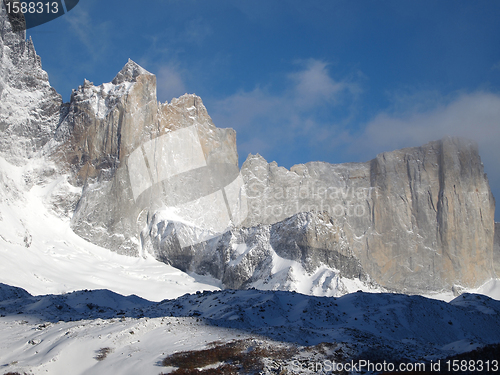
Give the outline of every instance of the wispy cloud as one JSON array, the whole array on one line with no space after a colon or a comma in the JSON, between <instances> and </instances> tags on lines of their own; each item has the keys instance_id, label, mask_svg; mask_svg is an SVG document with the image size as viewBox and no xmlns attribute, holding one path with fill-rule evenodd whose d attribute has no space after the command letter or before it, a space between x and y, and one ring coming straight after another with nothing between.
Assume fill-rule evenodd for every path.
<instances>
[{"instance_id":1,"label":"wispy cloud","mask_svg":"<svg viewBox=\"0 0 500 375\"><path fill-rule=\"evenodd\" d=\"M164 65L165 66L160 67L157 74L157 91L158 99L163 102L168 101L175 97L179 97L187 92L185 83L179 70L177 67Z\"/></svg>"},{"instance_id":2,"label":"wispy cloud","mask_svg":"<svg viewBox=\"0 0 500 375\"><path fill-rule=\"evenodd\" d=\"M344 160L361 161L371 160L378 153L406 147L417 146L448 136L456 136L475 140L478 144L481 157L495 195L500 196L500 171L498 164L500 157L500 94L483 91L443 95L433 90L418 90L411 92L395 92L389 96L392 103L386 110L375 115L370 121L362 123L352 112L359 101L362 86L354 80L344 79L334 79L328 70L328 64L318 60L310 60L300 71L289 73L290 87L279 94L273 94L261 87L249 92L240 92L217 102L210 110L217 125L236 128L238 136L238 148L243 162L248 153L260 153L270 161L276 158L289 167L286 162L321 160L327 161L330 156L342 154ZM326 111L326 118L321 112Z\"/></svg>"},{"instance_id":3,"label":"wispy cloud","mask_svg":"<svg viewBox=\"0 0 500 375\"><path fill-rule=\"evenodd\" d=\"M87 51L93 60L102 59L104 54L108 47L109 34L108 33L108 23L95 24L87 11L82 7L76 7L73 11L64 16L65 21L71 25L71 30L82 44L86 47Z\"/></svg>"},{"instance_id":4,"label":"wispy cloud","mask_svg":"<svg viewBox=\"0 0 500 375\"><path fill-rule=\"evenodd\" d=\"M181 42L186 42L198 44L202 43L206 38L213 34L213 30L211 26L204 19L200 18L196 18L188 22L185 28L178 37Z\"/></svg>"},{"instance_id":5,"label":"wispy cloud","mask_svg":"<svg viewBox=\"0 0 500 375\"><path fill-rule=\"evenodd\" d=\"M328 62L311 59L300 64L301 69L287 75L286 89L278 93L271 93L268 89L259 87L249 92L239 92L216 102L210 112L218 126L236 128L238 135L238 145L240 154L244 159L248 153L260 153L267 157L284 157L281 159L290 159L286 155L299 152L311 154L311 150L315 151L322 147L329 148L343 137L342 122L349 114L349 105L362 91L358 83L350 79L335 80L328 70ZM325 120L325 114L331 114L336 112L342 113L337 118Z\"/></svg>"},{"instance_id":6,"label":"wispy cloud","mask_svg":"<svg viewBox=\"0 0 500 375\"><path fill-rule=\"evenodd\" d=\"M441 105L432 110L423 112L417 111L409 111L402 114L380 113L371 121L367 124L363 133L357 140L356 144L368 152L378 152L395 148L421 144L448 135L472 138L491 152L497 147L500 160L500 150L497 146L500 135L500 96L494 93L482 92L468 94L462 94L450 103Z\"/></svg>"},{"instance_id":7,"label":"wispy cloud","mask_svg":"<svg viewBox=\"0 0 500 375\"><path fill-rule=\"evenodd\" d=\"M458 95L454 100L448 100L432 109L424 111L418 110L422 108L416 100L413 110L409 109L405 112L395 113L384 112L379 114L364 126L364 131L358 136L350 139L350 152L358 157L362 156L367 160L373 157L378 153L411 146L418 146L433 140L440 139L447 135L462 137L474 140L478 143L480 155L496 196L500 195L500 169L498 165L500 158L500 94L488 92L475 92Z\"/></svg>"},{"instance_id":8,"label":"wispy cloud","mask_svg":"<svg viewBox=\"0 0 500 375\"><path fill-rule=\"evenodd\" d=\"M328 63L319 60L311 59L306 62L305 69L295 73L291 73L289 77L294 83L293 92L296 104L304 106L316 106L324 104L336 104L341 100L346 98L347 95L355 95L361 91L358 84L346 80L340 81L334 80L330 75L327 69Z\"/></svg>"}]
</instances>

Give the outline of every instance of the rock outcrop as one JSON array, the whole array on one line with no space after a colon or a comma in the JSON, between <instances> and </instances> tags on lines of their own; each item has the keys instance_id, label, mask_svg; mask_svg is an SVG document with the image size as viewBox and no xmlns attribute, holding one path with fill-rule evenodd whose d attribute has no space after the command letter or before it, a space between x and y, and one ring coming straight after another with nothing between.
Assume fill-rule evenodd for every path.
<instances>
[{"instance_id":1,"label":"rock outcrop","mask_svg":"<svg viewBox=\"0 0 500 375\"><path fill-rule=\"evenodd\" d=\"M0 154L7 159L16 163L23 163L25 159L30 158L40 152L42 148L53 136L54 131L59 123L59 115L62 102L60 95L50 86L47 73L42 69L40 57L36 53L31 39L27 40L25 31L13 31L5 10L3 1L0 5Z\"/></svg>"},{"instance_id":2,"label":"rock outcrop","mask_svg":"<svg viewBox=\"0 0 500 375\"><path fill-rule=\"evenodd\" d=\"M333 229L344 241L335 246L340 253L347 251L355 255L360 261L364 269L375 281L388 288L411 292L449 288L453 285L476 286L494 275L492 267L494 200L475 143L457 138L447 138L419 147L383 153L367 163L351 163L336 165L317 162L294 166L289 170L267 162L260 156L250 156L241 169L247 185L249 212L246 224L251 226L260 223L272 224L302 211L326 212L331 217Z\"/></svg>"},{"instance_id":3,"label":"rock outcrop","mask_svg":"<svg viewBox=\"0 0 500 375\"><path fill-rule=\"evenodd\" d=\"M289 170L267 162L259 155L250 155L242 167L248 203L248 214L242 228L235 228L217 240L183 248L176 243L174 226L154 219L147 232L153 252L158 258L168 261L182 270L210 274L222 280L225 286L234 288L257 286L264 280L270 289L279 289L293 280L293 267L277 268L284 260L299 265L304 273L312 275L322 266L326 266L332 275L374 282L388 289L413 293L450 289L454 286L474 287L495 276L493 264L494 203L475 143L457 138L446 138L423 146L384 153L365 163L332 164L317 162L294 166ZM335 278L336 285L343 283Z\"/></svg>"},{"instance_id":4,"label":"rock outcrop","mask_svg":"<svg viewBox=\"0 0 500 375\"><path fill-rule=\"evenodd\" d=\"M112 81L96 87L89 80L73 92L63 120L56 133L57 146L52 157L75 173L74 183L83 186L83 193L72 218L72 229L87 240L123 254L136 256L143 250L140 235L149 220L158 210L168 207L177 207L181 204L220 189L219 185L233 181L238 175L235 131L231 129L219 129L214 126L200 98L194 95L185 95L166 104L158 103L156 97L156 77L130 60Z\"/></svg>"},{"instance_id":5,"label":"rock outcrop","mask_svg":"<svg viewBox=\"0 0 500 375\"><path fill-rule=\"evenodd\" d=\"M255 287L259 289L274 290L297 290L306 294L313 294L338 296L344 294L348 289L344 284L345 279L357 279L368 288L376 286L365 272L358 258L350 251L341 233L334 230L332 220L326 213L302 212L278 223L267 225L259 225L248 228L234 228L208 241L182 248L176 240L174 224L163 221L153 221L147 233L150 247L157 258L168 262L181 270L211 275L221 280L225 287L235 289Z\"/></svg>"}]
</instances>

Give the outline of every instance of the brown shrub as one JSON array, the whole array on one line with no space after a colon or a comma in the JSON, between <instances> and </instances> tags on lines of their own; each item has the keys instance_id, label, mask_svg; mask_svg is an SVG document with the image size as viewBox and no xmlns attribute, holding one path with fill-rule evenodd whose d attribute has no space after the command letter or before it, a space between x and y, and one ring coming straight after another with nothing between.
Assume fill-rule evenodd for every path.
<instances>
[{"instance_id":1,"label":"brown shrub","mask_svg":"<svg viewBox=\"0 0 500 375\"><path fill-rule=\"evenodd\" d=\"M238 375L239 373L237 366L225 364L216 368L206 369L201 370L195 369L182 369L180 368L168 374L171 375ZM159 375L167 375L163 373Z\"/></svg>"},{"instance_id":2,"label":"brown shrub","mask_svg":"<svg viewBox=\"0 0 500 375\"><path fill-rule=\"evenodd\" d=\"M104 360L107 356L107 355L113 351L113 349L109 347L103 347L105 348L101 348L95 352L98 354L94 357L94 358L99 361L100 361Z\"/></svg>"},{"instance_id":3,"label":"brown shrub","mask_svg":"<svg viewBox=\"0 0 500 375\"><path fill-rule=\"evenodd\" d=\"M241 351L242 350L240 341L223 345L218 345L213 348L196 351L191 351L175 353L172 355L163 359L162 364L164 366L170 366L188 369L193 369L203 367L236 358Z\"/></svg>"},{"instance_id":4,"label":"brown shrub","mask_svg":"<svg viewBox=\"0 0 500 375\"><path fill-rule=\"evenodd\" d=\"M210 348L197 351L178 352L162 360L162 365L165 366L179 367L177 370L171 373L176 375L187 374L201 374L205 375L216 374L238 374L240 369L246 372L263 370L264 366L264 359L269 358L274 360L290 358L297 353L296 347L274 347L271 345L263 343L259 343L252 339L235 341L221 345L217 343L209 343ZM197 370L197 369L218 363L223 363L218 368Z\"/></svg>"}]
</instances>

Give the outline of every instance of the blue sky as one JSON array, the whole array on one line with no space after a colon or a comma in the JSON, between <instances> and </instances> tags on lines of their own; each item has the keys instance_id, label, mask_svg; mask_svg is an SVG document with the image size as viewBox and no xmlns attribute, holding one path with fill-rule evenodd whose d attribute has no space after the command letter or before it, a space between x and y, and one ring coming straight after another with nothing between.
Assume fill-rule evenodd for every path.
<instances>
[{"instance_id":1,"label":"blue sky","mask_svg":"<svg viewBox=\"0 0 500 375\"><path fill-rule=\"evenodd\" d=\"M500 94L500 1L492 0L391 1L281 0L178 0L114 1L81 0L67 15L28 31L53 85L67 102L72 88L77 88L85 78L97 84L111 81L129 57L157 76L159 101L168 101L187 92L201 96L216 126L236 128L241 164L249 153L259 153L266 158L288 168L295 164L318 160L334 163L369 160L380 152L421 145L449 134L476 139L495 196L500 199Z\"/></svg>"}]
</instances>

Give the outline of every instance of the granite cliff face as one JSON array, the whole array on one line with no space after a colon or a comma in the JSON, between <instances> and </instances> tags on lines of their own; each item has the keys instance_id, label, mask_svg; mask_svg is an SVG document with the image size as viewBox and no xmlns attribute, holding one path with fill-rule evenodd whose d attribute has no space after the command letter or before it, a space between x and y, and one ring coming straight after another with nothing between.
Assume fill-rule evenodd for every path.
<instances>
[{"instance_id":1,"label":"granite cliff face","mask_svg":"<svg viewBox=\"0 0 500 375\"><path fill-rule=\"evenodd\" d=\"M297 280L297 272L313 276L311 290L320 283L323 291L343 289L341 277L375 283L389 289L414 293L452 288L456 285L474 287L496 275L493 265L494 203L475 143L457 138L446 138L425 145L381 154L369 162L334 165L318 162L296 165L289 170L267 162L260 155L250 155L242 167L248 203L248 214L241 228L235 228L217 240L182 249L175 243L173 226L155 224L149 228L148 236L152 239L151 247L156 256L183 270L210 274L222 280L225 286L236 288L254 286L262 288L279 289ZM332 285L315 273L322 267L327 267Z\"/></svg>"},{"instance_id":2,"label":"granite cliff face","mask_svg":"<svg viewBox=\"0 0 500 375\"><path fill-rule=\"evenodd\" d=\"M235 132L231 129L217 129L213 124L200 98L194 95L186 95L169 103L161 104L156 101L156 77L130 60L112 81L97 87L88 81L73 92L63 120L56 133L57 146L52 157L74 173L74 183L83 187L83 192L72 218L72 229L87 240L118 252L135 256L142 252L140 233L150 218L160 209L177 205L198 192L190 188L195 180L205 180L203 187L207 194L216 189L220 183L236 178L238 174ZM179 158L186 165L174 168ZM189 175L190 169L197 170Z\"/></svg>"},{"instance_id":3,"label":"granite cliff face","mask_svg":"<svg viewBox=\"0 0 500 375\"><path fill-rule=\"evenodd\" d=\"M272 163L268 164L261 156L250 156L241 168L248 188L249 213L246 224L254 225L259 222L274 223L298 212L307 211L325 212L330 216L335 233L345 240L334 247L340 251L348 251L359 259L364 269L374 280L388 288L412 292L428 289L450 288L454 284L474 286L493 276L492 262L494 203L476 146L473 142L454 138L447 138L419 147L384 153L367 163L333 165L317 162L294 166L289 171Z\"/></svg>"},{"instance_id":4,"label":"granite cliff face","mask_svg":"<svg viewBox=\"0 0 500 375\"><path fill-rule=\"evenodd\" d=\"M334 231L331 218L325 214L304 211L276 224L260 225L248 228L234 228L207 241L182 248L176 240L174 225L156 221L149 228L148 235L150 247L157 258L167 262L182 270L211 275L221 280L225 287L236 289L253 287L268 290L294 290L307 294L339 296L347 292L346 279L357 280L356 288L373 288L377 286L364 271L359 259L348 249L344 239Z\"/></svg>"},{"instance_id":5,"label":"granite cliff face","mask_svg":"<svg viewBox=\"0 0 500 375\"><path fill-rule=\"evenodd\" d=\"M188 94L164 104L156 102L156 77L132 61L128 62L111 82L96 86L87 80L73 92L69 103L61 104L61 98L50 86L31 41L24 41L24 34L12 32L3 12L0 16L0 152L4 158L20 164L36 156L55 166L51 174L69 177L49 202L55 212L70 217L72 229L83 238L114 251L134 256L153 256L182 270L216 277L227 287L296 290L308 294L339 295L355 288L379 287L413 293L450 289L456 286L475 287L499 273L500 267L498 240L494 248L494 201L475 143L466 140L447 138L418 147L383 153L367 163L333 164L314 162L294 166L288 170L257 155L250 155L239 171L235 130L216 128L199 96Z\"/></svg>"},{"instance_id":6,"label":"granite cliff face","mask_svg":"<svg viewBox=\"0 0 500 375\"><path fill-rule=\"evenodd\" d=\"M42 70L40 58L36 54L32 41L26 39L25 31L14 32L7 16L2 2L0 6L0 154L7 159L16 163L24 163L24 159L32 157L41 151L41 149L53 136L54 131L59 123L59 114L62 101L60 95L50 86L47 73Z\"/></svg>"}]
</instances>

